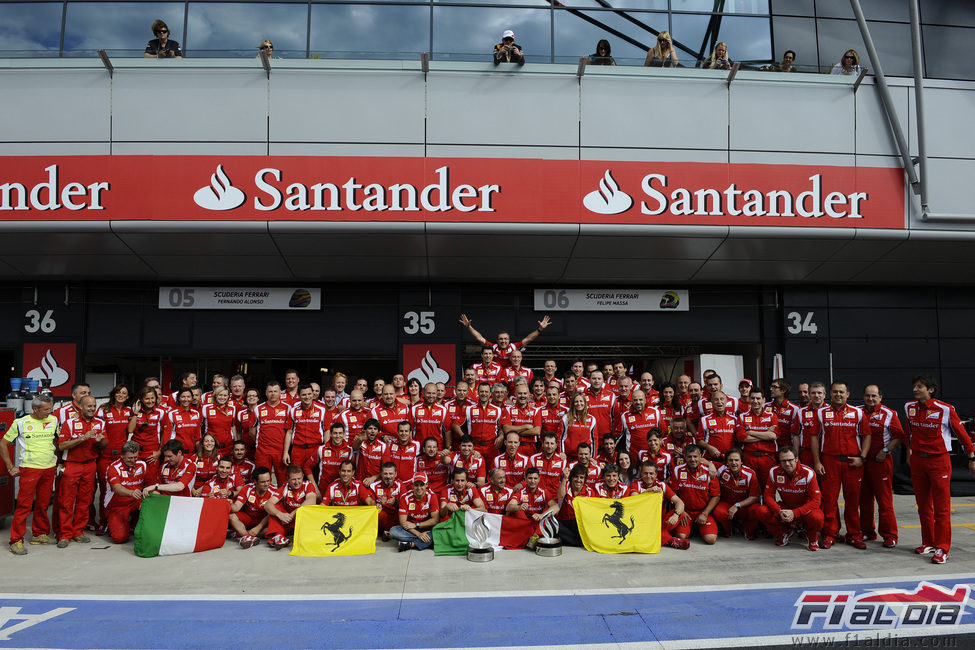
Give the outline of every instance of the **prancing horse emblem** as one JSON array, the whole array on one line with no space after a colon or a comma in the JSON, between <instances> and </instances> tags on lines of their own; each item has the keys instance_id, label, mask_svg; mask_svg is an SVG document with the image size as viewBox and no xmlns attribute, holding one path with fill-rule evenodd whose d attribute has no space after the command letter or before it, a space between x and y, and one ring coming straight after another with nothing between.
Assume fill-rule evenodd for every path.
<instances>
[{"instance_id":1,"label":"prancing horse emblem","mask_svg":"<svg viewBox=\"0 0 975 650\"><path fill-rule=\"evenodd\" d=\"M331 533L333 540L330 544L326 542L326 546L332 545L333 547L331 552L335 552L342 544L350 539L353 531L351 524L347 533L340 530L345 524L345 515L341 513L336 513L333 518L333 522L325 522L322 527L323 534Z\"/></svg>"},{"instance_id":2,"label":"prancing horse emblem","mask_svg":"<svg viewBox=\"0 0 975 650\"><path fill-rule=\"evenodd\" d=\"M618 544L622 544L627 536L633 529L635 525L634 519L632 515L630 517L630 524L628 527L623 519L623 514L624 508L622 503L618 501L614 501L610 506L613 512L604 514L602 521L607 528L611 525L615 527L618 534L611 537L610 539L619 539Z\"/></svg>"}]
</instances>

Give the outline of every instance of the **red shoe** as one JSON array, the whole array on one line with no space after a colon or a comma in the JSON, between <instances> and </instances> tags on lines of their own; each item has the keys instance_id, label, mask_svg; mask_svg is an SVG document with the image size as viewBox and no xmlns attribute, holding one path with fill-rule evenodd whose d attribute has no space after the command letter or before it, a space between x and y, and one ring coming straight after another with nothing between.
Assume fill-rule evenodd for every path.
<instances>
[{"instance_id":1,"label":"red shoe","mask_svg":"<svg viewBox=\"0 0 975 650\"><path fill-rule=\"evenodd\" d=\"M854 538L852 539L848 538L847 543L857 549L861 550L865 550L867 547L866 543L861 539Z\"/></svg>"},{"instance_id":2,"label":"red shoe","mask_svg":"<svg viewBox=\"0 0 975 650\"><path fill-rule=\"evenodd\" d=\"M871 533L864 533L863 538L866 541L875 541L878 539L878 535L874 532L869 532Z\"/></svg>"},{"instance_id":3,"label":"red shoe","mask_svg":"<svg viewBox=\"0 0 975 650\"><path fill-rule=\"evenodd\" d=\"M815 541L811 541L808 545L808 550L811 551L817 551L820 549L820 545Z\"/></svg>"},{"instance_id":4,"label":"red shoe","mask_svg":"<svg viewBox=\"0 0 975 650\"><path fill-rule=\"evenodd\" d=\"M833 538L829 537L823 537L820 543L820 548L827 550L833 546L834 542Z\"/></svg>"},{"instance_id":5,"label":"red shoe","mask_svg":"<svg viewBox=\"0 0 975 650\"><path fill-rule=\"evenodd\" d=\"M892 537L888 537L884 539L882 546L885 548L895 548L897 545L897 539Z\"/></svg>"},{"instance_id":6,"label":"red shoe","mask_svg":"<svg viewBox=\"0 0 975 650\"><path fill-rule=\"evenodd\" d=\"M689 540L674 537L668 542L667 542L666 546L676 549L681 550L687 550L690 545Z\"/></svg>"},{"instance_id":7,"label":"red shoe","mask_svg":"<svg viewBox=\"0 0 975 650\"><path fill-rule=\"evenodd\" d=\"M936 549L933 547L925 545L920 546L915 548L915 553L921 555L928 555L934 553Z\"/></svg>"},{"instance_id":8,"label":"red shoe","mask_svg":"<svg viewBox=\"0 0 975 650\"><path fill-rule=\"evenodd\" d=\"M931 562L935 564L946 564L948 557L948 553L941 548L937 548L934 553Z\"/></svg>"},{"instance_id":9,"label":"red shoe","mask_svg":"<svg viewBox=\"0 0 975 650\"><path fill-rule=\"evenodd\" d=\"M240 538L239 543L240 547L244 549L248 549L257 543L257 538L251 535L247 535Z\"/></svg>"},{"instance_id":10,"label":"red shoe","mask_svg":"<svg viewBox=\"0 0 975 650\"><path fill-rule=\"evenodd\" d=\"M787 545L793 534L793 531L790 530L778 537L775 542L775 546L783 547Z\"/></svg>"}]
</instances>

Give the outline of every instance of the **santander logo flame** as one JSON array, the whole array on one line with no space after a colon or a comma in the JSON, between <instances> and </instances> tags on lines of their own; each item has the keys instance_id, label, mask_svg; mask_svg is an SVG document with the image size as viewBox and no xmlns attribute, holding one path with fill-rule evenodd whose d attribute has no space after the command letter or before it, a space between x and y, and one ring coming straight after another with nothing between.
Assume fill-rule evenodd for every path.
<instances>
[{"instance_id":1,"label":"santander logo flame","mask_svg":"<svg viewBox=\"0 0 975 650\"><path fill-rule=\"evenodd\" d=\"M439 366L429 350L421 362L421 367L413 370L408 374L408 379L416 378L423 385L440 382L447 383L450 379L450 374Z\"/></svg>"},{"instance_id":2,"label":"santander logo flame","mask_svg":"<svg viewBox=\"0 0 975 650\"><path fill-rule=\"evenodd\" d=\"M49 348L40 363L40 366L30 370L27 374L28 378L37 380L46 379L50 379L52 388L66 384L69 380L70 376L69 372L59 366L50 349Z\"/></svg>"},{"instance_id":3,"label":"santander logo flame","mask_svg":"<svg viewBox=\"0 0 975 650\"><path fill-rule=\"evenodd\" d=\"M619 188L609 169L606 169L603 179L599 180L599 190L591 192L584 197L583 204L589 210L598 214L611 215L619 214L629 209L633 204L633 199Z\"/></svg>"},{"instance_id":4,"label":"santander logo flame","mask_svg":"<svg viewBox=\"0 0 975 650\"><path fill-rule=\"evenodd\" d=\"M243 204L246 199L244 192L232 185L222 166L218 164L215 172L211 177L210 185L197 190L194 195L194 202L201 207L209 210L222 211L233 209Z\"/></svg>"}]
</instances>

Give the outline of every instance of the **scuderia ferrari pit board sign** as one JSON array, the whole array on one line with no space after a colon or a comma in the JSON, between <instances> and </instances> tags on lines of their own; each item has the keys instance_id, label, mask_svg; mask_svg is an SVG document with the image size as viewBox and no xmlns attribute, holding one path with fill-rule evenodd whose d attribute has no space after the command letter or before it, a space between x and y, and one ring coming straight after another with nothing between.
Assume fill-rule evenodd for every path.
<instances>
[{"instance_id":1,"label":"scuderia ferrari pit board sign","mask_svg":"<svg viewBox=\"0 0 975 650\"><path fill-rule=\"evenodd\" d=\"M233 310L301 310L308 311L321 309L321 290L317 288L247 287L159 287L158 309Z\"/></svg>"},{"instance_id":2,"label":"scuderia ferrari pit board sign","mask_svg":"<svg viewBox=\"0 0 975 650\"><path fill-rule=\"evenodd\" d=\"M535 289L534 294L534 310L539 311L689 311L689 299L687 290L648 289Z\"/></svg>"}]
</instances>

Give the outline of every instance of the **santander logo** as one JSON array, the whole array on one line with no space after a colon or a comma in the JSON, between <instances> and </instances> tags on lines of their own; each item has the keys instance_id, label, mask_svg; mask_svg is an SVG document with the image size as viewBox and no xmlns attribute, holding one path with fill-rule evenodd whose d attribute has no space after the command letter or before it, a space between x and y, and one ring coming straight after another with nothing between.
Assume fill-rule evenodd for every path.
<instances>
[{"instance_id":1,"label":"santander logo","mask_svg":"<svg viewBox=\"0 0 975 650\"><path fill-rule=\"evenodd\" d=\"M57 387L66 384L70 378L70 374L60 366L49 348L41 360L39 367L35 367L27 373L27 377L31 379L51 379L50 387Z\"/></svg>"},{"instance_id":2,"label":"santander logo","mask_svg":"<svg viewBox=\"0 0 975 650\"><path fill-rule=\"evenodd\" d=\"M234 209L242 205L246 199L244 192L233 186L229 178L224 171L222 165L218 164L215 172L211 177L210 185L197 190L194 195L194 202L201 207L209 210L222 211Z\"/></svg>"},{"instance_id":3,"label":"santander logo","mask_svg":"<svg viewBox=\"0 0 975 650\"><path fill-rule=\"evenodd\" d=\"M599 183L599 189L586 195L583 200L583 205L589 210L598 214L615 215L627 211L633 204L633 199L619 188L619 187L608 168Z\"/></svg>"},{"instance_id":4,"label":"santander logo","mask_svg":"<svg viewBox=\"0 0 975 650\"><path fill-rule=\"evenodd\" d=\"M438 363L428 349L419 367L413 370L408 374L408 379L417 378L422 385L439 382L446 383L450 381L450 374L445 370L439 367Z\"/></svg>"}]
</instances>

